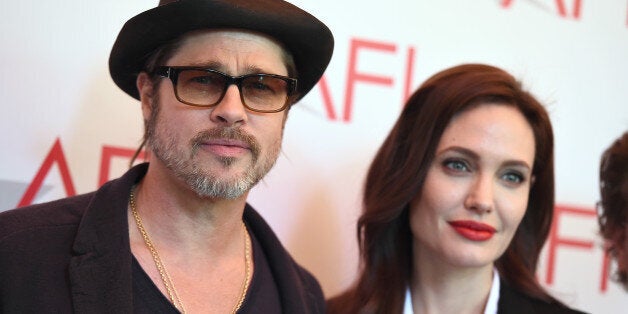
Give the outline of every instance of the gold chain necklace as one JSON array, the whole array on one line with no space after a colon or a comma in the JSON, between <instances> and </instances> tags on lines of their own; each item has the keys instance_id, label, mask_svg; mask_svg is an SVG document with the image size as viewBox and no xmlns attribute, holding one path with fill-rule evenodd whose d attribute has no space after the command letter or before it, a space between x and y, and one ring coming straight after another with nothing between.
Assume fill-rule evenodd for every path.
<instances>
[{"instance_id":1,"label":"gold chain necklace","mask_svg":"<svg viewBox=\"0 0 628 314\"><path fill-rule=\"evenodd\" d=\"M137 211L134 190L135 192L135 186L133 186L130 193L130 205L132 214L145 243L151 253L153 260L172 303L181 313L185 314L186 311L170 276L162 262L160 257L157 251L149 237L142 223L142 221ZM245 234L244 240L245 246L245 279L242 285L240 296L231 313L235 314L239 310L243 303L245 298L247 289L250 283L251 277L251 260L250 256L251 246L250 236L244 222L241 223Z\"/></svg>"}]
</instances>

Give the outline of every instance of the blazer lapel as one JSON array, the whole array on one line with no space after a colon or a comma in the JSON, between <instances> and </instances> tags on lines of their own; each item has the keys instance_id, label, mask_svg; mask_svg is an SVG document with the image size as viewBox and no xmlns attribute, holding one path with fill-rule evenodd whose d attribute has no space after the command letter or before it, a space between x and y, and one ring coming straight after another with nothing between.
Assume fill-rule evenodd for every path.
<instances>
[{"instance_id":1,"label":"blazer lapel","mask_svg":"<svg viewBox=\"0 0 628 314\"><path fill-rule=\"evenodd\" d=\"M324 313L323 302L317 302L318 299L323 300L323 296L309 290L309 287L305 286L297 268L296 263L282 245L272 230L258 213L247 203L244 212L244 219L255 235L265 253L270 268L277 285L281 299L282 308L285 313ZM310 308L318 305L322 306L319 308Z\"/></svg>"},{"instance_id":2,"label":"blazer lapel","mask_svg":"<svg viewBox=\"0 0 628 314\"><path fill-rule=\"evenodd\" d=\"M500 286L500 293L498 303L498 314L522 314L537 313L535 309L527 298L514 290L505 282L501 279Z\"/></svg>"},{"instance_id":3,"label":"blazer lapel","mask_svg":"<svg viewBox=\"0 0 628 314\"><path fill-rule=\"evenodd\" d=\"M129 191L132 185L144 175L146 167L135 167L119 179L107 183L96 192L81 221L73 247L73 256L70 261L69 272L74 308L76 313L131 313L133 308L131 256L128 232L127 209Z\"/></svg>"}]
</instances>

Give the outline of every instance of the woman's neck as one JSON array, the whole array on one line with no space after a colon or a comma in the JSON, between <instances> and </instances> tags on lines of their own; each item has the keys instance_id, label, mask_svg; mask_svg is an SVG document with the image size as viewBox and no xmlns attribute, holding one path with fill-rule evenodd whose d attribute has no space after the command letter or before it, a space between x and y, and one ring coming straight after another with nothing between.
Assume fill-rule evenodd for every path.
<instances>
[{"instance_id":1,"label":"woman's neck","mask_svg":"<svg viewBox=\"0 0 628 314\"><path fill-rule=\"evenodd\" d=\"M483 313L491 289L493 278L493 264L480 267L464 268L458 266L432 260L414 261L414 269L410 288L414 313Z\"/></svg>"}]
</instances>

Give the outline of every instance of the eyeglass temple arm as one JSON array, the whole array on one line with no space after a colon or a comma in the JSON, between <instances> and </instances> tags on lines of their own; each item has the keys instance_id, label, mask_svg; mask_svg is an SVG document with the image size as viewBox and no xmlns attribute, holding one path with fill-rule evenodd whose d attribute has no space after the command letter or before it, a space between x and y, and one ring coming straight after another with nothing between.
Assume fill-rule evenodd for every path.
<instances>
[{"instance_id":1,"label":"eyeglass temple arm","mask_svg":"<svg viewBox=\"0 0 628 314\"><path fill-rule=\"evenodd\" d=\"M156 75L158 75L166 78L170 78L172 68L163 66L159 67L154 71L155 76Z\"/></svg>"}]
</instances>

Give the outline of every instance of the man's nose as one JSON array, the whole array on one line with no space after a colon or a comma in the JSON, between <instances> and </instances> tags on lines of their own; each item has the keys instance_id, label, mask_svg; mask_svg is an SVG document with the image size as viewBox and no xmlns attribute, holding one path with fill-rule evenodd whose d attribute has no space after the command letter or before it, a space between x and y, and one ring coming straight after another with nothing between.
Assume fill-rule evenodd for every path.
<instances>
[{"instance_id":1,"label":"man's nose","mask_svg":"<svg viewBox=\"0 0 628 314\"><path fill-rule=\"evenodd\" d=\"M210 116L211 121L221 124L225 124L228 126L245 123L247 119L247 114L246 109L242 101L241 95L237 85L233 84L228 86L223 97L220 102L213 107Z\"/></svg>"}]
</instances>

